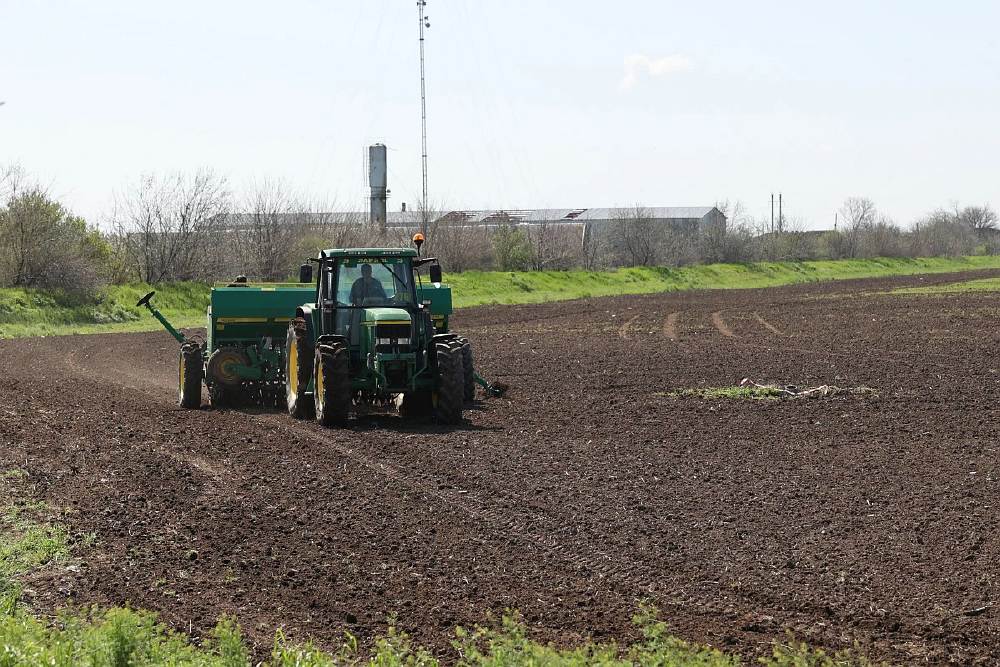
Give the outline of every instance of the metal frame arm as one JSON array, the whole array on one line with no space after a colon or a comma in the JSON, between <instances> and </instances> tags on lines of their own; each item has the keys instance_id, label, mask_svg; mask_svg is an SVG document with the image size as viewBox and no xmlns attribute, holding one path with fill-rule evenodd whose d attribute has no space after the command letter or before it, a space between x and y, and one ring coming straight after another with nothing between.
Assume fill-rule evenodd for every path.
<instances>
[{"instance_id":1,"label":"metal frame arm","mask_svg":"<svg viewBox=\"0 0 1000 667\"><path fill-rule=\"evenodd\" d=\"M187 340L185 336L176 330L162 314L149 302L155 292L150 292L141 299L136 305L143 306L148 309L155 319L157 319L170 335L183 345Z\"/></svg>"}]
</instances>

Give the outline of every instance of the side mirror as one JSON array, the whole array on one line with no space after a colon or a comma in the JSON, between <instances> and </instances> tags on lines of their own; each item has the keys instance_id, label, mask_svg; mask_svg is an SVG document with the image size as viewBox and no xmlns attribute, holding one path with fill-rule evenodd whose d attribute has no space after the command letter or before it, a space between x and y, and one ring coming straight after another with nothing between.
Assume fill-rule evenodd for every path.
<instances>
[{"instance_id":1,"label":"side mirror","mask_svg":"<svg viewBox=\"0 0 1000 667\"><path fill-rule=\"evenodd\" d=\"M312 265L307 263L301 265L299 269L299 283L312 283L313 280Z\"/></svg>"},{"instance_id":2,"label":"side mirror","mask_svg":"<svg viewBox=\"0 0 1000 667\"><path fill-rule=\"evenodd\" d=\"M435 263L429 267L429 274L431 282L440 284L442 282L442 270L440 265Z\"/></svg>"}]
</instances>

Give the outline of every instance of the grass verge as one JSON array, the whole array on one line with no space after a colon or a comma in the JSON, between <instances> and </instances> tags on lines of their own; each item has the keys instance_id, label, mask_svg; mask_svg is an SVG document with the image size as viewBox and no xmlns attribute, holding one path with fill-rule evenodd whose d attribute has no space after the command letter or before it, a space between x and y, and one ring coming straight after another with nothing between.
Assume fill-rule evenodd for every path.
<instances>
[{"instance_id":1,"label":"grass verge","mask_svg":"<svg viewBox=\"0 0 1000 667\"><path fill-rule=\"evenodd\" d=\"M891 291L890 294L906 294L925 295L959 293L986 292L1000 292L1000 278L988 278L933 286L912 288L902 288Z\"/></svg>"},{"instance_id":2,"label":"grass verge","mask_svg":"<svg viewBox=\"0 0 1000 667\"><path fill-rule=\"evenodd\" d=\"M854 260L829 260L794 262L767 262L743 264L713 264L677 268L661 267L630 268L604 272L570 271L549 271L518 273L488 272L469 272L445 276L455 291L455 304L460 307L488 304L519 304L592 297L678 291L697 289L748 289L833 280L884 277L1000 268L1000 256L975 256L955 258L889 258Z\"/></svg>"},{"instance_id":3,"label":"grass verge","mask_svg":"<svg viewBox=\"0 0 1000 667\"><path fill-rule=\"evenodd\" d=\"M614 271L465 272L445 276L453 289L456 308L495 304L522 304L605 296L666 292L696 289L746 289L833 280L941 273L985 269L1000 269L1000 256L974 256L955 258L884 258L880 259L703 265L679 268L658 267L621 269ZM107 286L95 299L83 299L59 292L19 288L0 288L0 338L81 333L100 333L155 330L161 327L144 309L135 308L136 301L152 287L146 285ZM178 327L204 326L204 315L209 296L208 285L197 283L173 283L156 286L156 305Z\"/></svg>"},{"instance_id":4,"label":"grass verge","mask_svg":"<svg viewBox=\"0 0 1000 667\"><path fill-rule=\"evenodd\" d=\"M106 286L94 299L59 291L24 288L0 288L0 338L57 335L80 333L103 333L153 330L161 327L144 308L136 308L135 304L143 295L154 288L144 284ZM205 314L209 299L208 285L188 282L157 285L156 306L178 327L204 326Z\"/></svg>"}]
</instances>

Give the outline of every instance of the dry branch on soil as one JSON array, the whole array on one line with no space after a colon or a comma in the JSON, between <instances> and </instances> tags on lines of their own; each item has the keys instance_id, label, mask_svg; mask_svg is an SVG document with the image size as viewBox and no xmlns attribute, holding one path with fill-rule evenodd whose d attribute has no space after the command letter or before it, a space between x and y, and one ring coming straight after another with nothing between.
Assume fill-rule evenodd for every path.
<instances>
[{"instance_id":1,"label":"dry branch on soil","mask_svg":"<svg viewBox=\"0 0 1000 667\"><path fill-rule=\"evenodd\" d=\"M798 398L805 398L826 397L844 394L859 395L877 395L877 390L864 386L845 388L826 384L810 388L800 388L794 385L760 384L749 378L743 378L740 383L739 387L750 387L770 392L779 397Z\"/></svg>"}]
</instances>

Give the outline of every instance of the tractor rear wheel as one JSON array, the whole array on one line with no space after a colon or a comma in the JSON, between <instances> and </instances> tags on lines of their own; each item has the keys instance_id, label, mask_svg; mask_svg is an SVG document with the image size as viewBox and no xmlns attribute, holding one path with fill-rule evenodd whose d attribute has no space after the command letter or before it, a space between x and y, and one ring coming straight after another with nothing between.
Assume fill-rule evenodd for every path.
<instances>
[{"instance_id":1,"label":"tractor rear wheel","mask_svg":"<svg viewBox=\"0 0 1000 667\"><path fill-rule=\"evenodd\" d=\"M308 387L313 375L314 355L312 344L309 340L305 320L301 318L294 318L289 324L286 342L286 362L285 367L286 403L289 414L293 417L299 419L305 419L310 417L314 408L314 403L306 395Z\"/></svg>"},{"instance_id":2,"label":"tractor rear wheel","mask_svg":"<svg viewBox=\"0 0 1000 667\"><path fill-rule=\"evenodd\" d=\"M464 374L461 345L454 341L444 341L436 343L436 352L438 375L438 386L434 395L434 405L435 415L438 421L447 424L457 424L461 422L463 416L464 400Z\"/></svg>"},{"instance_id":3,"label":"tractor rear wheel","mask_svg":"<svg viewBox=\"0 0 1000 667\"><path fill-rule=\"evenodd\" d=\"M472 349L471 343L466 337L458 336L458 340L461 346L461 353L463 365L463 384L464 400L467 402L473 402L475 398L475 380Z\"/></svg>"},{"instance_id":4,"label":"tractor rear wheel","mask_svg":"<svg viewBox=\"0 0 1000 667\"><path fill-rule=\"evenodd\" d=\"M190 409L197 409L201 407L201 389L204 366L201 348L197 343L190 342L182 345L179 354L179 388L178 403L180 407Z\"/></svg>"},{"instance_id":5,"label":"tractor rear wheel","mask_svg":"<svg viewBox=\"0 0 1000 667\"><path fill-rule=\"evenodd\" d=\"M329 427L345 423L348 417L352 403L351 381L349 371L349 351L343 343L324 344L317 346L314 360L315 376L314 401L316 419L322 426Z\"/></svg>"}]
</instances>

